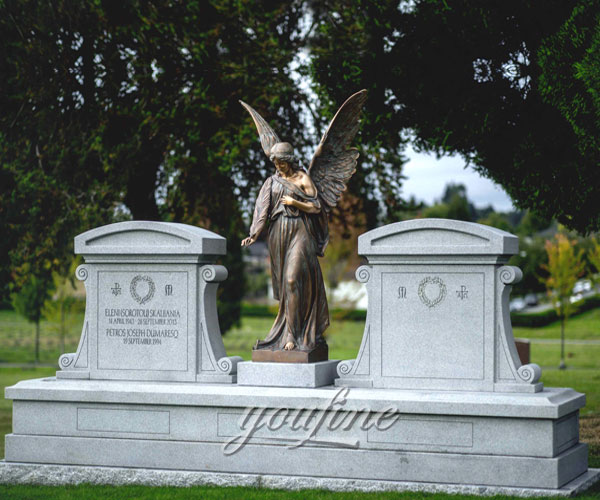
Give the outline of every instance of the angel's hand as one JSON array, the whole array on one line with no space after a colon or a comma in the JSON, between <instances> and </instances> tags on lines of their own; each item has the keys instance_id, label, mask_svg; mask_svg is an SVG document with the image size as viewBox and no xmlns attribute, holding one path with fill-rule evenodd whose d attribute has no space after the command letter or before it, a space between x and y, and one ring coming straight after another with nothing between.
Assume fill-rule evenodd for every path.
<instances>
[{"instance_id":1,"label":"angel's hand","mask_svg":"<svg viewBox=\"0 0 600 500\"><path fill-rule=\"evenodd\" d=\"M256 241L255 238L249 237L248 237L241 241L241 246L246 247L244 246L249 246L255 242Z\"/></svg>"},{"instance_id":2,"label":"angel's hand","mask_svg":"<svg viewBox=\"0 0 600 500\"><path fill-rule=\"evenodd\" d=\"M295 206L296 204L296 200L292 197L287 195L282 197L282 203L285 205Z\"/></svg>"}]
</instances>

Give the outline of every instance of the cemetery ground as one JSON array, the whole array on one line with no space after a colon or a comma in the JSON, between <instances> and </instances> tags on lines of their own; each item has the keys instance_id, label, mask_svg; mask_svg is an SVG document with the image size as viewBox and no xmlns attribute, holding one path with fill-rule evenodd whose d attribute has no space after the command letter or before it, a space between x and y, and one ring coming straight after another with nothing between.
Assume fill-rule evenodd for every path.
<instances>
[{"instance_id":1,"label":"cemetery ground","mask_svg":"<svg viewBox=\"0 0 600 500\"><path fill-rule=\"evenodd\" d=\"M543 367L542 381L546 386L567 387L586 393L587 405L581 411L581 441L590 444L589 467L600 468L600 307L573 317L568 321L566 332L566 370L558 370L560 350L560 324L556 322L542 328L514 328L514 337L531 339L531 361ZM40 365L33 364L34 350L34 327L12 311L2 310L0 314L0 387L10 386L21 380L54 375L61 345L58 326L42 320L40 343ZM138 498L143 499L170 498L224 498L224 489L211 487L196 487L182 491L170 488L91 486L64 487L8 486L0 485L0 499L25 498L31 499L44 498ZM445 494L393 493L353 493L268 491L243 488L227 488L227 498L322 498L327 499L374 498L457 498ZM240 326L228 332L223 338L228 355L238 355L249 360L251 347L257 338L264 338L272 323L272 318L260 317L244 317ZM330 359L351 359L355 357L362 338L364 324L360 321L333 321L326 335L330 348ZM11 432L11 402L1 397L0 405L0 457L4 456L4 435ZM64 340L66 352L75 352L80 335L83 314L70 321ZM584 499L600 498L600 487L596 486L593 490L580 497Z\"/></svg>"}]
</instances>

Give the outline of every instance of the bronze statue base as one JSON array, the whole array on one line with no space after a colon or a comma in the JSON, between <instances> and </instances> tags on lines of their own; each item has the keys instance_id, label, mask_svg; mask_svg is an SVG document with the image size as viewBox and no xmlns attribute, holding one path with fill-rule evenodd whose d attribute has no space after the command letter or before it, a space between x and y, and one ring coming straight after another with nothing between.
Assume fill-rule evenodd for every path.
<instances>
[{"instance_id":1,"label":"bronze statue base","mask_svg":"<svg viewBox=\"0 0 600 500\"><path fill-rule=\"evenodd\" d=\"M310 351L305 351L296 349L287 351L288 350L254 349L252 351L252 362L269 362L292 363L311 363L328 360L328 347L326 343L322 343Z\"/></svg>"}]
</instances>

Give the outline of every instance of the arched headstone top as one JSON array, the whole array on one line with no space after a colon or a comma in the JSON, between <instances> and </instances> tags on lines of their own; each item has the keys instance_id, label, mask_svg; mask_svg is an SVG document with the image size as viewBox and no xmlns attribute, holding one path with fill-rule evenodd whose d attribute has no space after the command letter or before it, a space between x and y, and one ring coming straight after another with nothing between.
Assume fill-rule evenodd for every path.
<instances>
[{"instance_id":1,"label":"arched headstone top","mask_svg":"<svg viewBox=\"0 0 600 500\"><path fill-rule=\"evenodd\" d=\"M75 237L75 253L87 256L112 255L155 255L160 254L167 255L224 255L226 251L226 242L225 238L205 229L184 224L150 221L126 221L103 226L90 230Z\"/></svg>"},{"instance_id":2,"label":"arched headstone top","mask_svg":"<svg viewBox=\"0 0 600 500\"><path fill-rule=\"evenodd\" d=\"M510 233L491 227L474 223L444 219L418 219L390 224L370 231L360 236L358 240L358 253L367 257L388 256L491 256L509 256L518 253L518 238Z\"/></svg>"}]
</instances>

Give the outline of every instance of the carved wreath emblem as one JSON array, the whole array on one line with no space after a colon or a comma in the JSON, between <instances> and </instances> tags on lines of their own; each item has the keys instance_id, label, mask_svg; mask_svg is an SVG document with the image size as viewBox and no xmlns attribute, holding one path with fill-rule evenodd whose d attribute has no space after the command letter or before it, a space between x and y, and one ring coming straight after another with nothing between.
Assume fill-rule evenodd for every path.
<instances>
[{"instance_id":1,"label":"carved wreath emblem","mask_svg":"<svg viewBox=\"0 0 600 500\"><path fill-rule=\"evenodd\" d=\"M418 289L418 295L420 299L427 307L432 308L434 307L443 301L446 295L447 291L446 286L442 280L438 277L425 277L420 283ZM434 299L430 299L427 295L425 291L428 285L437 285L438 289L438 295Z\"/></svg>"},{"instance_id":2,"label":"carved wreath emblem","mask_svg":"<svg viewBox=\"0 0 600 500\"><path fill-rule=\"evenodd\" d=\"M130 285L130 292L133 299L141 305L142 305L148 302L153 298L155 291L155 285L152 279L148 276L137 275L133 279ZM146 295L142 297L137 292L137 285L142 281L148 283L148 291Z\"/></svg>"}]
</instances>

